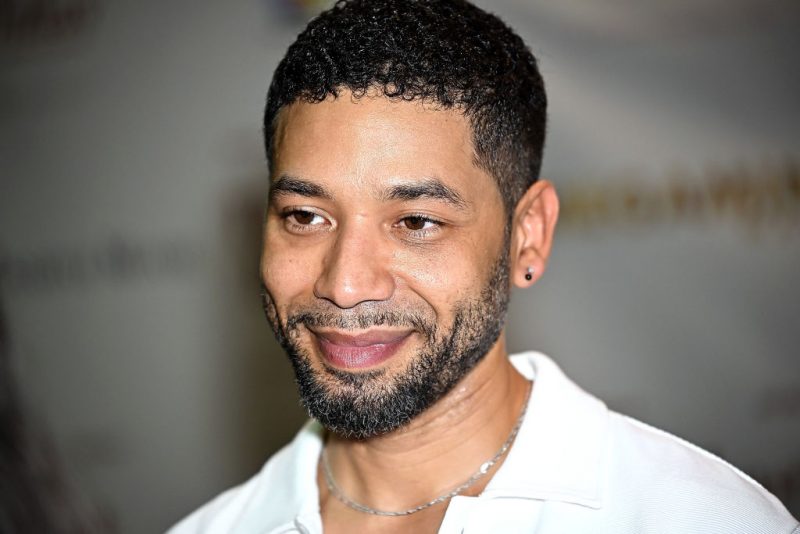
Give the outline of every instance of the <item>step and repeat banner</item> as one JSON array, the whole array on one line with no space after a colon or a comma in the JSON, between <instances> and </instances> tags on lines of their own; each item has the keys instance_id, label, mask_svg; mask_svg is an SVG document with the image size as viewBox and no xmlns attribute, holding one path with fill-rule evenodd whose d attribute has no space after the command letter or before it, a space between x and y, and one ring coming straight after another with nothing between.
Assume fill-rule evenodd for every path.
<instances>
[{"instance_id":1,"label":"step and repeat banner","mask_svg":"<svg viewBox=\"0 0 800 534\"><path fill-rule=\"evenodd\" d=\"M294 434L305 417L298 406L290 367L271 337L259 306L257 272L260 224L267 182L259 123L272 70L300 28L328 2L280 0L137 2L130 0L11 0L0 5L0 302L3 324L2 379L35 460L57 472L62 485L53 502L69 501L86 521L107 532L158 532L219 491L244 479ZM552 102L544 174L561 192L563 214L549 271L532 290L514 293L508 329L511 349L547 351L580 384L616 409L691 440L742 467L800 514L800 112L798 59L800 11L796 2L707 1L672 0L655 6L629 0L592 2L480 1L520 31L539 59Z\"/></svg>"}]
</instances>

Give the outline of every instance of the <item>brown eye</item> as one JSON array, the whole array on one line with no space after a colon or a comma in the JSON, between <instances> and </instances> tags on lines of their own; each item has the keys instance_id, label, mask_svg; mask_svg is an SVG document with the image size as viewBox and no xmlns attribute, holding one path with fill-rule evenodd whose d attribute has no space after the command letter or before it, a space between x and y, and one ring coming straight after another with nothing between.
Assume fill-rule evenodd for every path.
<instances>
[{"instance_id":1,"label":"brown eye","mask_svg":"<svg viewBox=\"0 0 800 534\"><path fill-rule=\"evenodd\" d=\"M288 225L287 227L299 231L300 229L309 230L318 229L325 225L327 221L323 216L308 210L300 209L296 209L285 214L284 217Z\"/></svg>"},{"instance_id":2,"label":"brown eye","mask_svg":"<svg viewBox=\"0 0 800 534\"><path fill-rule=\"evenodd\" d=\"M293 215L296 222L304 225L311 224L315 216L315 214L311 212L305 211L295 211Z\"/></svg>"},{"instance_id":3,"label":"brown eye","mask_svg":"<svg viewBox=\"0 0 800 534\"><path fill-rule=\"evenodd\" d=\"M422 217L411 216L413 217L406 217L404 220L406 228L410 230L416 231L425 229L426 223L427 225L430 221Z\"/></svg>"},{"instance_id":4,"label":"brown eye","mask_svg":"<svg viewBox=\"0 0 800 534\"><path fill-rule=\"evenodd\" d=\"M442 223L436 220L423 215L411 215L406 217L405 217L400 221L399 225L403 227L406 231L415 233L418 235L429 234L440 229Z\"/></svg>"}]
</instances>

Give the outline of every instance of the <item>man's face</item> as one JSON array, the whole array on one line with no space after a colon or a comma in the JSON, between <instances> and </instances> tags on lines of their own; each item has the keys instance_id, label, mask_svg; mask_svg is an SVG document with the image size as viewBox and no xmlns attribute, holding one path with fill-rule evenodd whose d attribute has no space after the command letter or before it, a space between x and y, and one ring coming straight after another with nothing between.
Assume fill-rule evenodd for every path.
<instances>
[{"instance_id":1,"label":"man's face","mask_svg":"<svg viewBox=\"0 0 800 534\"><path fill-rule=\"evenodd\" d=\"M276 133L274 162L261 265L265 309L278 339L292 359L304 405L325 427L348 437L364 438L391 431L409 421L448 392L492 348L501 333L508 299L508 264L503 205L494 179L473 164L473 148L468 120L458 111L435 110L431 105L367 96L356 99L346 93L318 104L296 103L281 111Z\"/></svg>"}]
</instances>

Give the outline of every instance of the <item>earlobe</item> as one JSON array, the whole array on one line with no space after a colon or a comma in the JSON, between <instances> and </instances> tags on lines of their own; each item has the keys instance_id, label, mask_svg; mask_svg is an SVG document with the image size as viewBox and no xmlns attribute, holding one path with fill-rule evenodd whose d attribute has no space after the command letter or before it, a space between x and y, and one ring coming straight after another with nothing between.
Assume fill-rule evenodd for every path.
<instances>
[{"instance_id":1,"label":"earlobe","mask_svg":"<svg viewBox=\"0 0 800 534\"><path fill-rule=\"evenodd\" d=\"M512 278L516 286L523 288L533 285L543 274L548 261L559 211L559 203L555 189L549 181L542 180L533 184L518 202L513 219L512 250Z\"/></svg>"}]
</instances>

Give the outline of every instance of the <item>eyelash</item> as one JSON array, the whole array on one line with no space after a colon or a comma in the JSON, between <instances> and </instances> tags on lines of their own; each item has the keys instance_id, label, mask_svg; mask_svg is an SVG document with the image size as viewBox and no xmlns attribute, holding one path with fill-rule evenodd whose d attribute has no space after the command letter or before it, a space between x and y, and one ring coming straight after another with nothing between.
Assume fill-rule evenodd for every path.
<instances>
[{"instance_id":1,"label":"eyelash","mask_svg":"<svg viewBox=\"0 0 800 534\"><path fill-rule=\"evenodd\" d=\"M399 225L410 219L417 219L421 221L425 224L431 223L432 227L413 230L415 229L406 228L405 230L411 237L420 238L430 237L431 235L440 231L443 225L443 222L439 220L423 214L410 214L412 215L407 215L401 218L397 225Z\"/></svg>"},{"instance_id":2,"label":"eyelash","mask_svg":"<svg viewBox=\"0 0 800 534\"><path fill-rule=\"evenodd\" d=\"M311 215L314 217L319 217L327 222L327 218L320 214L308 209L290 208L281 213L281 217L286 225L290 226L290 229L296 232L311 232L317 230L317 227L322 226L322 224L302 224L293 219L299 214L306 214Z\"/></svg>"}]
</instances>

